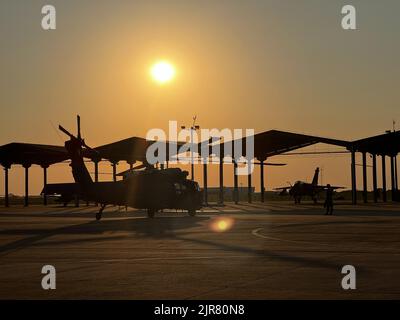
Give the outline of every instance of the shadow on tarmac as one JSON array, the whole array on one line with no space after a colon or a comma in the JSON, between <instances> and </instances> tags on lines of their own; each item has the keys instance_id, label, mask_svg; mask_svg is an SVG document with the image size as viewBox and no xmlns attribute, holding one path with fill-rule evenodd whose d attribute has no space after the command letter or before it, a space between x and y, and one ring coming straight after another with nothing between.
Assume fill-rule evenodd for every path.
<instances>
[{"instance_id":1,"label":"shadow on tarmac","mask_svg":"<svg viewBox=\"0 0 400 320\"><path fill-rule=\"evenodd\" d=\"M49 228L17 229L12 229L0 231L0 235L21 236L28 236L28 237L0 246L0 257L15 251L34 246L40 246L40 241L47 239L53 236L68 235L90 235L88 236L103 235L111 231L131 233L133 235L144 238L146 237L155 238L174 238L175 231L193 228L199 226L204 221L210 219L207 217L159 217L154 219L142 218L106 219L54 229ZM72 240L76 242L107 240L126 237L126 235L113 237L105 236L101 237ZM42 245L48 246L57 243L47 242ZM68 244L71 241L61 241Z\"/></svg>"},{"instance_id":2,"label":"shadow on tarmac","mask_svg":"<svg viewBox=\"0 0 400 320\"><path fill-rule=\"evenodd\" d=\"M205 222L211 219L208 217L159 217L154 219L140 218L107 219L53 229L48 228L36 229L16 229L4 230L0 232L1 235L20 236L26 236L28 237L0 246L0 258L20 250L32 247L48 246L55 246L63 244L83 243L123 239L132 236L136 236L139 238L145 238L178 240L208 247L226 252L234 252L255 257L273 259L293 263L300 266L333 269L337 269L338 265L323 258L318 258L298 256L275 250L260 249L223 242L219 240L201 239L190 237L193 233L189 229L201 226ZM83 235L88 237L76 239L59 240L40 242L54 236L59 236L61 235ZM109 232L125 232L125 234L119 235L113 235Z\"/></svg>"}]
</instances>

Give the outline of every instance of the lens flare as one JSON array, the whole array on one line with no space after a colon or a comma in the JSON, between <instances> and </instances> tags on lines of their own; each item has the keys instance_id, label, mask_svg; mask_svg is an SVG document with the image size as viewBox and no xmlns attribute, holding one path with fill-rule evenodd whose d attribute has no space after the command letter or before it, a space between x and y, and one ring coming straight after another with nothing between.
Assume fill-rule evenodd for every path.
<instances>
[{"instance_id":1,"label":"lens flare","mask_svg":"<svg viewBox=\"0 0 400 320\"><path fill-rule=\"evenodd\" d=\"M229 217L217 217L219 218L215 218L210 222L209 226L212 231L221 233L229 230L233 227L234 223L234 219Z\"/></svg>"}]
</instances>

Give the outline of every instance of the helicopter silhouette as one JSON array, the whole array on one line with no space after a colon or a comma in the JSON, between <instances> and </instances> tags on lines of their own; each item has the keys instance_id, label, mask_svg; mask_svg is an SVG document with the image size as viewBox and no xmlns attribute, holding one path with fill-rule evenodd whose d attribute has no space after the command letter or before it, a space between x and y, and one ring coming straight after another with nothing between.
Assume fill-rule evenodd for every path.
<instances>
[{"instance_id":1,"label":"helicopter silhouette","mask_svg":"<svg viewBox=\"0 0 400 320\"><path fill-rule=\"evenodd\" d=\"M93 182L89 172L85 165L84 159L84 155L98 152L87 145L81 136L80 123L80 118L78 114L77 119L78 132L76 137L60 125L59 129L71 139L65 141L65 147L71 160L72 174L77 186L80 198L87 201L92 201L100 204L100 209L96 214L96 220L101 220L103 211L107 205L115 205L147 210L148 217L153 218L157 211L165 209L180 209L187 210L190 216L195 216L197 210L202 207L202 192L197 182L187 179L188 172L177 168L158 169L150 165L145 165L145 170L135 171L128 175L123 180L111 182Z\"/></svg>"}]
</instances>

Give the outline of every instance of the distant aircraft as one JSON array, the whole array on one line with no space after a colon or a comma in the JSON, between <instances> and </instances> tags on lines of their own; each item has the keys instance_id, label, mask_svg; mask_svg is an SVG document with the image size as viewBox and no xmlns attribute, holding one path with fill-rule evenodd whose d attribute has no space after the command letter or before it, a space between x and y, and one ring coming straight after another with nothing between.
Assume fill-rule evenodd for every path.
<instances>
[{"instance_id":1,"label":"distant aircraft","mask_svg":"<svg viewBox=\"0 0 400 320\"><path fill-rule=\"evenodd\" d=\"M164 209L179 209L188 210L189 216L194 216L197 210L201 208L202 204L202 193L197 182L187 179L188 172L177 168L164 169L160 170L147 165L145 170L135 172L127 176L124 180L112 182L93 182L91 177L85 165L83 155L84 152L97 152L86 145L84 141L81 137L80 128L80 119L78 115L78 133L76 137L71 134L60 125L59 129L71 138L64 143L71 159L71 166L74 179L79 189L79 194L82 199L88 201L92 201L101 204L100 210L96 215L97 220L101 219L104 208L109 204L113 205L126 206L142 209L147 209L148 217L154 217L156 211ZM46 188L51 188L51 185L47 185Z\"/></svg>"},{"instance_id":2,"label":"distant aircraft","mask_svg":"<svg viewBox=\"0 0 400 320\"><path fill-rule=\"evenodd\" d=\"M294 198L295 204L300 203L302 196L309 196L317 204L317 197L320 192L326 190L327 186L318 185L319 168L317 167L311 183L300 181L296 181L294 185L283 187L275 188L276 191L281 191L280 195L288 194ZM341 189L345 187L331 186L332 189Z\"/></svg>"}]
</instances>

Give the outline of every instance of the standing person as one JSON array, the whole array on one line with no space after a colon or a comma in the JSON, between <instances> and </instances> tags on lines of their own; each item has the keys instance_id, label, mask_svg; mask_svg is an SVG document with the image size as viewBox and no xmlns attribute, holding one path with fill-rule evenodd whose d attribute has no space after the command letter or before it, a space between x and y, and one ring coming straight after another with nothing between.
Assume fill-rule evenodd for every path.
<instances>
[{"instance_id":1,"label":"standing person","mask_svg":"<svg viewBox=\"0 0 400 320\"><path fill-rule=\"evenodd\" d=\"M333 213L333 189L330 184L327 184L326 189L326 197L324 206L326 209L326 214L324 215L332 215Z\"/></svg>"}]
</instances>

